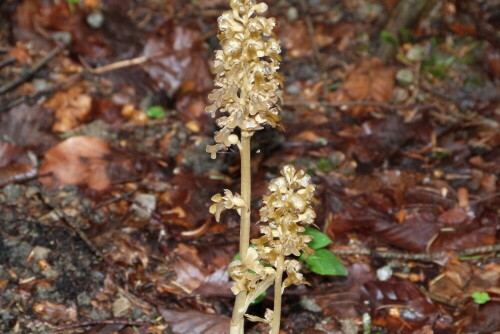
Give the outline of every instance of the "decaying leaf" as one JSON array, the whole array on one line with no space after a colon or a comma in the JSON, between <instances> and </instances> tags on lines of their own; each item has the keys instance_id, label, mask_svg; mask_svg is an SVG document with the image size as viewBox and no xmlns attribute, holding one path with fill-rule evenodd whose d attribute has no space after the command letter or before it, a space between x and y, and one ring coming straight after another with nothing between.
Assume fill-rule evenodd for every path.
<instances>
[{"instance_id":1,"label":"decaying leaf","mask_svg":"<svg viewBox=\"0 0 500 334\"><path fill-rule=\"evenodd\" d=\"M340 102L359 101L389 102L392 98L394 86L394 76L395 72L393 68L385 66L379 58L373 58L364 60L352 71L348 75L346 79L337 91L331 95L330 100ZM354 106L348 108L356 118L367 114L376 109L376 107L370 106Z\"/></svg>"},{"instance_id":2,"label":"decaying leaf","mask_svg":"<svg viewBox=\"0 0 500 334\"><path fill-rule=\"evenodd\" d=\"M103 190L109 187L110 181L107 172L108 163L107 158L112 151L106 141L94 137L80 136L70 138L60 143L45 153L45 159L40 169L40 180L45 186L52 187L60 185L78 185L87 186L96 190Z\"/></svg>"},{"instance_id":3,"label":"decaying leaf","mask_svg":"<svg viewBox=\"0 0 500 334\"><path fill-rule=\"evenodd\" d=\"M52 130L58 132L65 132L76 127L89 116L92 104L92 98L84 92L84 87L80 85L76 85L65 91L58 92L50 99L45 103L45 107L54 111L56 120L52 127Z\"/></svg>"},{"instance_id":4,"label":"decaying leaf","mask_svg":"<svg viewBox=\"0 0 500 334\"><path fill-rule=\"evenodd\" d=\"M77 317L76 305L68 306L47 301L42 301L33 305L33 310L45 320L51 323L55 324L67 321L76 321Z\"/></svg>"},{"instance_id":5,"label":"decaying leaf","mask_svg":"<svg viewBox=\"0 0 500 334\"><path fill-rule=\"evenodd\" d=\"M177 311L164 309L159 311L164 319L169 324L172 331L177 334L225 334L229 333L229 326L230 318L221 315L213 314L207 314L196 311Z\"/></svg>"}]
</instances>

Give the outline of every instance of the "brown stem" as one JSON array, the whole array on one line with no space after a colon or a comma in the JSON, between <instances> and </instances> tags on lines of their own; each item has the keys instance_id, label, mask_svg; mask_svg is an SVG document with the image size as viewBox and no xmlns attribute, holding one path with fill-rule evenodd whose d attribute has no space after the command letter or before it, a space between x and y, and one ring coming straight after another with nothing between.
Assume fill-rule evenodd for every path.
<instances>
[{"instance_id":1,"label":"brown stem","mask_svg":"<svg viewBox=\"0 0 500 334\"><path fill-rule=\"evenodd\" d=\"M249 246L250 236L250 218L251 184L251 171L250 142L251 136L247 133L243 131L241 138L241 149L240 153L241 157L241 197L246 204L241 213L240 238L240 249L241 259L245 258Z\"/></svg>"},{"instance_id":2,"label":"brown stem","mask_svg":"<svg viewBox=\"0 0 500 334\"><path fill-rule=\"evenodd\" d=\"M250 161L251 157L250 148L250 144L251 134L250 134L242 130L240 151L241 163L241 196L246 206L241 210L240 241L239 251L242 260L245 259L249 247L250 231L250 218L251 184L251 166ZM244 315L246 311L245 304L247 291L242 291L237 295L233 311L230 330L230 334L242 334L244 326Z\"/></svg>"},{"instance_id":3,"label":"brown stem","mask_svg":"<svg viewBox=\"0 0 500 334\"><path fill-rule=\"evenodd\" d=\"M279 334L280 326L281 311L282 289L282 281L284 262L284 256L279 254L277 261L276 274L275 278L274 291L274 306L272 322L271 327L271 334Z\"/></svg>"}]
</instances>

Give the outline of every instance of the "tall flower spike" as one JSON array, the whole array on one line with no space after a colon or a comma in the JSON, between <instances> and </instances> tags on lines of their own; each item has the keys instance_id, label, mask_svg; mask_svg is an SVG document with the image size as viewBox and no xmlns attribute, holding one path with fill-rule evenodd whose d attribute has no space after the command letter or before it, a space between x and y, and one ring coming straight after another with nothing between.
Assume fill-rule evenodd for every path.
<instances>
[{"instance_id":1,"label":"tall flower spike","mask_svg":"<svg viewBox=\"0 0 500 334\"><path fill-rule=\"evenodd\" d=\"M239 139L233 133L236 128L240 128L242 135L252 136L255 131L261 129L267 124L275 127L280 125L280 108L279 104L282 100L282 88L283 77L277 73L281 61L279 41L275 37L273 30L276 24L275 19L259 16L267 11L267 5L263 3L258 3L254 0L230 0L231 10L223 13L218 20L219 32L218 36L222 49L216 51L214 66L212 71L216 76L214 83L216 87L208 97L214 103L205 109L212 117L216 117L217 113L223 114L215 121L221 130L217 131L214 138L217 144L207 146L207 152L211 153L211 157L215 158L217 152L226 150L233 144L239 144Z\"/></svg>"}]
</instances>

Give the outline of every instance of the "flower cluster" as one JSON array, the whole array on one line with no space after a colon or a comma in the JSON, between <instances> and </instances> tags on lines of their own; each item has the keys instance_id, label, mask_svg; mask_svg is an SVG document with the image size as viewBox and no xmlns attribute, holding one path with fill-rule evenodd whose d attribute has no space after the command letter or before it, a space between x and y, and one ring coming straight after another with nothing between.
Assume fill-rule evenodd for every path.
<instances>
[{"instance_id":1,"label":"flower cluster","mask_svg":"<svg viewBox=\"0 0 500 334\"><path fill-rule=\"evenodd\" d=\"M282 176L271 181L269 187L271 193L263 198L264 206L260 211L261 221L269 223L261 227L262 237L251 240L256 248L249 248L246 258L232 263L229 269L230 276L236 281L232 289L235 294L245 290L251 292L270 275L274 275L278 264L278 258L293 255L299 257L302 251L307 255L314 254L313 250L307 245L312 239L311 235L303 234L305 225L312 224L316 216L312 208L313 194L315 187L311 182L310 177L303 171L296 171L293 166L287 165L282 168L281 172ZM300 272L301 264L297 259L285 259L283 263L283 270L286 271L287 276L283 283L283 288L293 284L298 285L308 283Z\"/></svg>"},{"instance_id":2,"label":"flower cluster","mask_svg":"<svg viewBox=\"0 0 500 334\"><path fill-rule=\"evenodd\" d=\"M278 102L282 102L282 77L276 72L280 65L280 46L272 31L276 23L274 18L266 18L254 14L263 14L267 9L267 5L263 3L258 3L254 0L231 0L230 5L232 10L224 12L218 19L219 33L218 37L223 49L216 51L214 67L212 71L216 76L214 83L216 87L208 97L214 103L205 110L215 118L217 111L224 115L216 119L216 123L221 129L213 136L217 144L206 147L208 151L214 159L217 152L227 149L231 145L239 143L239 138L232 133L237 127L241 129L243 135L250 136L257 130L262 129L265 123L274 127L280 124L280 109Z\"/></svg>"},{"instance_id":3,"label":"flower cluster","mask_svg":"<svg viewBox=\"0 0 500 334\"><path fill-rule=\"evenodd\" d=\"M220 193L215 195L210 199L215 203L210 206L209 211L210 213L215 215L216 221L219 222L220 220L220 216L223 211L227 209L235 209L241 216L241 209L246 205L240 195L236 193L234 194L229 190L225 188L223 197Z\"/></svg>"},{"instance_id":4,"label":"flower cluster","mask_svg":"<svg viewBox=\"0 0 500 334\"><path fill-rule=\"evenodd\" d=\"M312 239L311 235L303 234L305 225L313 224L316 215L312 208L313 196L315 187L311 182L310 176L303 171L296 171L292 165L285 165L281 171L282 176L271 181L269 185L270 194L263 198L264 205L260 211L261 221L269 224L261 227L262 238L252 240L261 256L261 261L276 266L276 262L279 255L287 256L292 255L299 256L302 251L308 256L315 252L307 245ZM287 260L283 261L287 276L283 284L283 288L293 284L298 285L308 283L300 272L301 266L300 262L294 259Z\"/></svg>"}]
</instances>

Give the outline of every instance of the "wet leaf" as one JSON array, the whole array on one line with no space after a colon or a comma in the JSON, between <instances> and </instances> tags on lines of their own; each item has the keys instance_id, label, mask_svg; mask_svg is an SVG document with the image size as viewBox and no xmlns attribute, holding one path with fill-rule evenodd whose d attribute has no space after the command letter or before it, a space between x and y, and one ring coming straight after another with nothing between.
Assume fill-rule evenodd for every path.
<instances>
[{"instance_id":1,"label":"wet leaf","mask_svg":"<svg viewBox=\"0 0 500 334\"><path fill-rule=\"evenodd\" d=\"M225 334L229 333L229 326L230 318L221 315L211 314L207 314L196 311L178 311L162 309L160 312L164 320L169 324L172 331L176 334Z\"/></svg>"},{"instance_id":2,"label":"wet leaf","mask_svg":"<svg viewBox=\"0 0 500 334\"><path fill-rule=\"evenodd\" d=\"M226 266L218 269L214 272L206 277L200 285L193 293L199 294L206 297L218 297L223 296L229 298L233 297L234 295L231 290L232 282L229 277Z\"/></svg>"},{"instance_id":3,"label":"wet leaf","mask_svg":"<svg viewBox=\"0 0 500 334\"><path fill-rule=\"evenodd\" d=\"M176 259L174 265L174 270L176 274L175 284L179 286L185 292L190 293L201 285L207 274L205 271L205 267L199 256L198 251L195 247L181 243L174 252L176 256Z\"/></svg>"},{"instance_id":4,"label":"wet leaf","mask_svg":"<svg viewBox=\"0 0 500 334\"><path fill-rule=\"evenodd\" d=\"M151 77L164 88L171 97L182 87L192 86L192 90L198 92L204 92L209 90L212 86L212 77L206 62L200 45L200 32L191 25L185 24L183 25L169 25L163 30L167 32L165 36L151 36L147 41L144 48L144 55L153 58L144 67Z\"/></svg>"}]
</instances>

